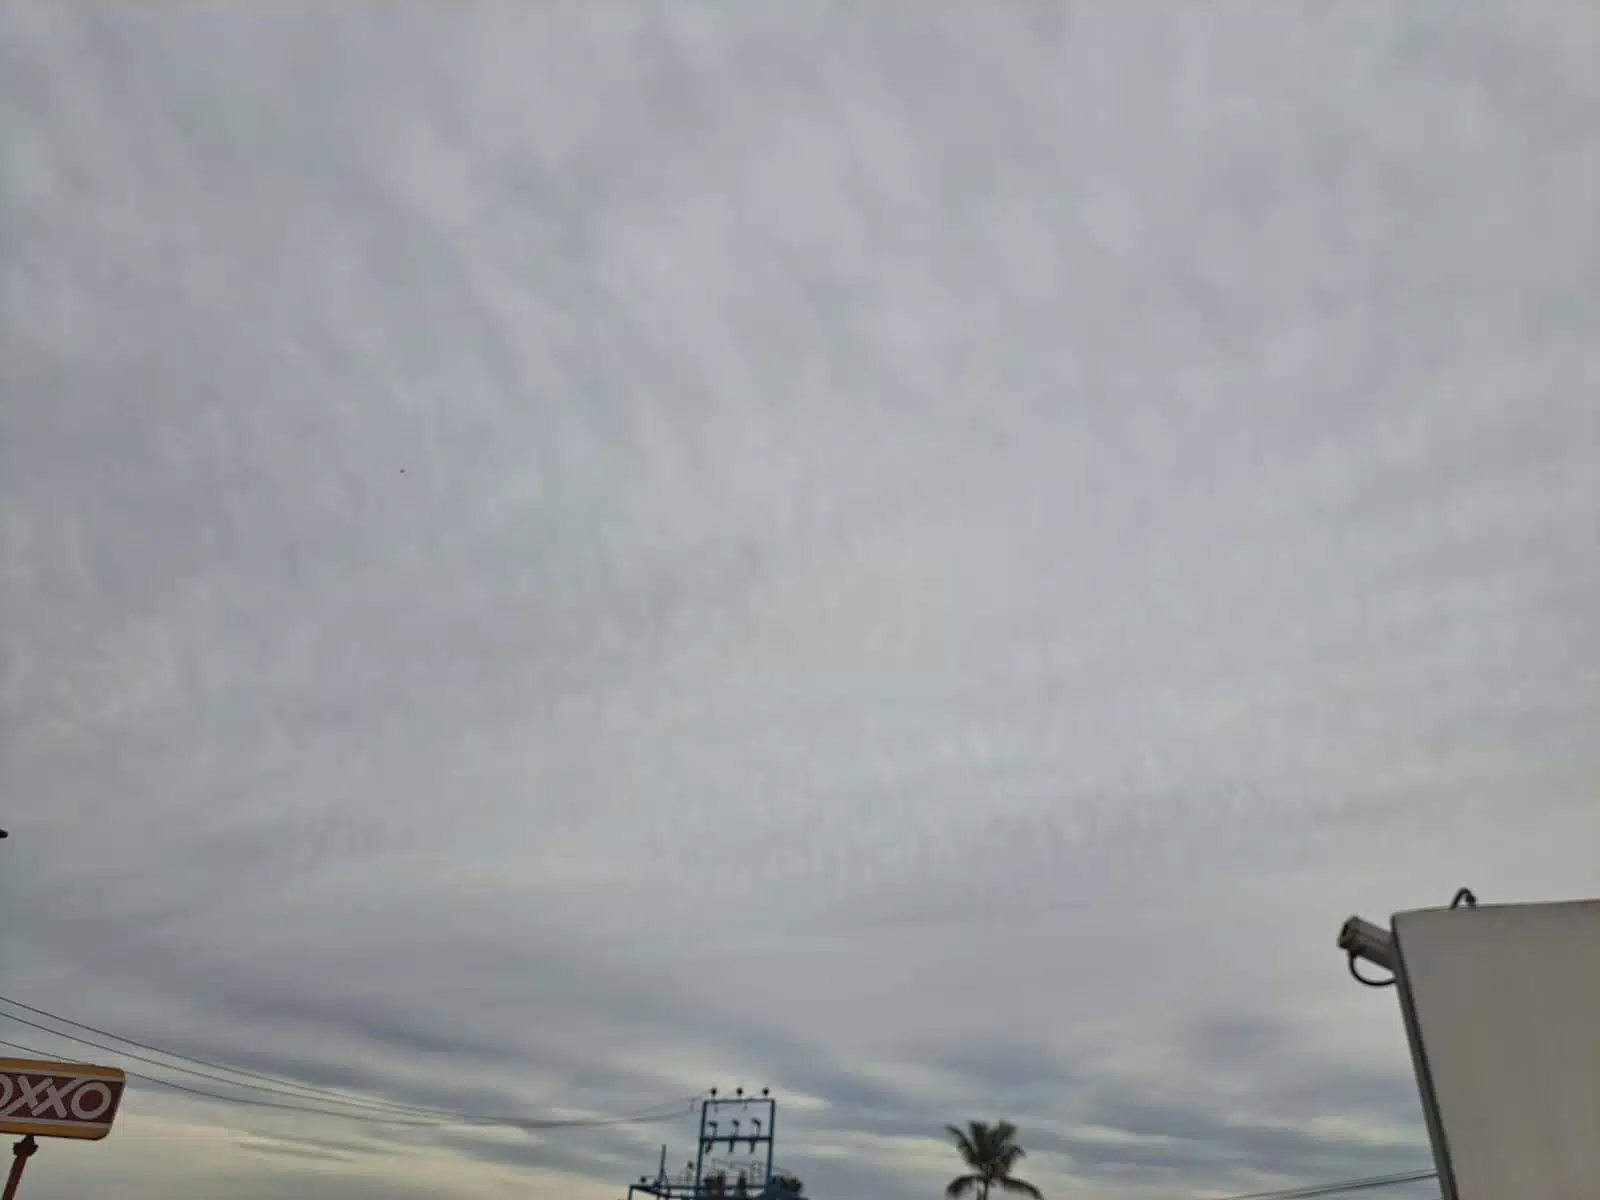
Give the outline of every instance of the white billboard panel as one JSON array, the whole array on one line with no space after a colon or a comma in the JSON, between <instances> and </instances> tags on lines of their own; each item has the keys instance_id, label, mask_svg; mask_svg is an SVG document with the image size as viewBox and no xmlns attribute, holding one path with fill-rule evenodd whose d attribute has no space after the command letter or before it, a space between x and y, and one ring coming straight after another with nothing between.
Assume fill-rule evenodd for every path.
<instances>
[{"instance_id":1,"label":"white billboard panel","mask_svg":"<svg viewBox=\"0 0 1600 1200\"><path fill-rule=\"evenodd\" d=\"M1425 910L1397 914L1393 919L1401 998L1447 1200L1600 1200L1600 900L1568 903Z\"/></svg>"}]
</instances>

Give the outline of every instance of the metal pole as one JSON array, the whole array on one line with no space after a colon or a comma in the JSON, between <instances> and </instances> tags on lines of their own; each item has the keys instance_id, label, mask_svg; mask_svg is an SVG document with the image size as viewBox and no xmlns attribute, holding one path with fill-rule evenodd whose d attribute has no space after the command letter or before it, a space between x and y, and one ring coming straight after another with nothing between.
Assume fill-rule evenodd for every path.
<instances>
[{"instance_id":1,"label":"metal pole","mask_svg":"<svg viewBox=\"0 0 1600 1200\"><path fill-rule=\"evenodd\" d=\"M697 1140L697 1152L694 1181L694 1196L698 1199L702 1195L703 1183L702 1174L703 1170L707 1119L712 1102L710 1099L702 1101L701 1110L699 1136Z\"/></svg>"},{"instance_id":2,"label":"metal pole","mask_svg":"<svg viewBox=\"0 0 1600 1200\"><path fill-rule=\"evenodd\" d=\"M36 1141L31 1134L25 1136L13 1146L14 1158L1 1200L14 1200L27 1161L38 1149Z\"/></svg>"},{"instance_id":3,"label":"metal pole","mask_svg":"<svg viewBox=\"0 0 1600 1200\"><path fill-rule=\"evenodd\" d=\"M775 1130L777 1101L775 1097L769 1101L769 1121L767 1131L767 1147L766 1182L764 1190L770 1195L775 1145Z\"/></svg>"}]
</instances>

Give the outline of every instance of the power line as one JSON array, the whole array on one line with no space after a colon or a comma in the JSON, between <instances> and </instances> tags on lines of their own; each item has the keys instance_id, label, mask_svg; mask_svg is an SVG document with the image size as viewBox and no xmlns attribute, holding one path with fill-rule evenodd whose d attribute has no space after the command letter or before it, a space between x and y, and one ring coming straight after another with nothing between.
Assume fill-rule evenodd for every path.
<instances>
[{"instance_id":1,"label":"power line","mask_svg":"<svg viewBox=\"0 0 1600 1200\"><path fill-rule=\"evenodd\" d=\"M343 1119L363 1122L424 1128L441 1128L447 1123L437 1120L417 1120L342 1112L336 1110L258 1100L209 1091L132 1071L125 1071L129 1077L182 1092L215 1100L245 1105L339 1117ZM43 1051L5 1039L0 1039L0 1044L42 1058L65 1062L61 1055Z\"/></svg>"},{"instance_id":2,"label":"power line","mask_svg":"<svg viewBox=\"0 0 1600 1200\"><path fill-rule=\"evenodd\" d=\"M586 1127L597 1123L663 1119L651 1115L670 1106L675 1110L693 1098L663 1102L637 1111L604 1118L526 1118L504 1114L483 1114L405 1105L390 1105L385 1102L343 1096L337 1093L328 1093L329 1101L381 1111L397 1109L409 1116L432 1118L437 1122L480 1125L498 1125L526 1129L554 1129L570 1127ZM232 1087L305 1101L308 1097L284 1089L249 1083L163 1061L90 1039L79 1037L9 1013L0 1012L1 1017L73 1042L159 1067ZM179 1086L167 1080L156 1080L169 1086ZM224 1097L230 1100L243 1100L238 1097Z\"/></svg>"},{"instance_id":3,"label":"power line","mask_svg":"<svg viewBox=\"0 0 1600 1200\"><path fill-rule=\"evenodd\" d=\"M303 1101L315 1097L317 1089L308 1088L309 1096L288 1089L250 1083L203 1071L176 1063L169 1063L112 1045L81 1037L8 1013L0 1012L0 1017L73 1042L194 1077L246 1090L289 1097ZM347 1098L334 1093L331 1098L349 1106L382 1109L391 1108L385 1102L352 1097ZM414 1115L443 1116L454 1115L463 1117L477 1114L451 1114L441 1110L422 1110ZM495 1121L501 1118L481 1116L485 1122Z\"/></svg>"},{"instance_id":4,"label":"power line","mask_svg":"<svg viewBox=\"0 0 1600 1200\"><path fill-rule=\"evenodd\" d=\"M207 1074L171 1063L155 1062L151 1064L246 1089L286 1095L302 1092L311 1098L363 1107L371 1107L425 1116L457 1118L467 1114L391 1101L349 1096L339 1091L212 1061L173 1051L94 1026L0 995L0 1002L47 1018L58 1023L89 1032L167 1057L278 1086L261 1087ZM153 1062L129 1051L111 1047L58 1030L50 1029L9 1013L0 1012L1 1016L79 1043L147 1062ZM490 1122L497 1118L485 1117ZM283 1088L294 1089L286 1093Z\"/></svg>"},{"instance_id":5,"label":"power line","mask_svg":"<svg viewBox=\"0 0 1600 1200\"><path fill-rule=\"evenodd\" d=\"M353 1120L414 1125L445 1124L495 1125L526 1129L584 1128L665 1120L680 1114L682 1105L692 1106L694 1097L686 1097L611 1116L587 1118L526 1118L505 1114L478 1114L347 1096L338 1092L186 1055L79 1022L1 995L0 1002L46 1017L54 1021L174 1058L307 1092L309 1097L278 1087L256 1085L162 1061L46 1026L2 1010L0 1016L58 1037L166 1069L242 1089L289 1097L296 1100L323 1099L330 1103L404 1113L408 1119L398 1120L297 1104L293 1105L222 1094L130 1071L130 1076L182 1091L228 1102L346 1117ZM28 1050L20 1045L0 1040L0 1044Z\"/></svg>"},{"instance_id":6,"label":"power line","mask_svg":"<svg viewBox=\"0 0 1600 1200\"><path fill-rule=\"evenodd\" d=\"M1437 1169L1331 1183L1227 1197L1225 1200L1305 1200L1401 1185L1407 1183L1435 1179L1438 1175Z\"/></svg>"},{"instance_id":7,"label":"power line","mask_svg":"<svg viewBox=\"0 0 1600 1200\"><path fill-rule=\"evenodd\" d=\"M331 1109L261 1100L215 1092L132 1071L125 1071L129 1077L200 1097L247 1106L328 1116L358 1122L418 1128L444 1128L454 1125L475 1125L499 1123L464 1118L427 1120L352 1113ZM631 1124L652 1123L672 1119L681 1115L676 1109L679 1102L673 1101L674 1110L656 1114L582 1119L575 1119L561 1123L561 1128L584 1128ZM65 1061L64 1056L44 1051L1 1038L0 1044L45 1059ZM546 1122L513 1122L520 1128L550 1128Z\"/></svg>"},{"instance_id":8,"label":"power line","mask_svg":"<svg viewBox=\"0 0 1600 1200\"><path fill-rule=\"evenodd\" d=\"M1378 1189L1437 1178L1437 1170L1432 1170L1338 1182L1227 1198L1227 1200L1314 1200L1318 1198Z\"/></svg>"},{"instance_id":9,"label":"power line","mask_svg":"<svg viewBox=\"0 0 1600 1200\"><path fill-rule=\"evenodd\" d=\"M512 1115L470 1113L346 1095L336 1090L200 1058L141 1041L0 995L0 1002L63 1024L178 1060L308 1093L309 1097L328 1102L399 1111L408 1114L484 1124L502 1123L523 1128L559 1128L605 1121L626 1122L679 1104L692 1105L694 1097L676 1099L605 1118L523 1118ZM108 1046L40 1025L9 1013L0 1012L1 1016L60 1037L168 1069L236 1087L299 1098L278 1088L260 1087L150 1059L113 1046Z\"/></svg>"}]
</instances>

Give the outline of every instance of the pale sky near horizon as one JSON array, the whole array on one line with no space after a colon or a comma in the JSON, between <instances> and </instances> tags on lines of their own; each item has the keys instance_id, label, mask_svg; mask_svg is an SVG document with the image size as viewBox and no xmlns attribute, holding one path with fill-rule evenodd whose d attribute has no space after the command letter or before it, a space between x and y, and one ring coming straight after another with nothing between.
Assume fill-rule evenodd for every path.
<instances>
[{"instance_id":1,"label":"pale sky near horizon","mask_svg":"<svg viewBox=\"0 0 1600 1200\"><path fill-rule=\"evenodd\" d=\"M1600 895L1600 7L1578 4L610 4L55 5L32 0L0 7L0 796L0 994L198 1056L431 1107L617 1113L740 1082L780 1095L780 1159L821 1200L932 1200L956 1169L944 1122L1011 1118L1049 1200L1217 1195L1424 1168L1430 1162L1394 995L1356 987L1332 943L1341 920L1443 903L1463 884L1490 902ZM47 1144L28 1169L27 1198L618 1197L669 1142L673 1164L693 1152L690 1122L536 1134L399 1129L225 1106L135 1085L108 1141ZM0 1018L0 1038L97 1061L108 1058Z\"/></svg>"}]
</instances>

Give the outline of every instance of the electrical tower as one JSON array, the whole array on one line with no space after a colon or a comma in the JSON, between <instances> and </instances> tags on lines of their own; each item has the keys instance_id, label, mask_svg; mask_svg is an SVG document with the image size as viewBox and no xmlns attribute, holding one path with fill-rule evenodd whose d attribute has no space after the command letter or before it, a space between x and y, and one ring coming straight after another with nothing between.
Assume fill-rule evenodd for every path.
<instances>
[{"instance_id":1,"label":"electrical tower","mask_svg":"<svg viewBox=\"0 0 1600 1200\"><path fill-rule=\"evenodd\" d=\"M643 1176L629 1188L627 1200L648 1196L661 1200L767 1200L772 1190L776 1113L776 1101L764 1087L759 1096L747 1095L741 1086L731 1097L719 1097L716 1087L701 1102L696 1154L678 1173L667 1172L665 1145L662 1149L660 1163L656 1177Z\"/></svg>"}]
</instances>

